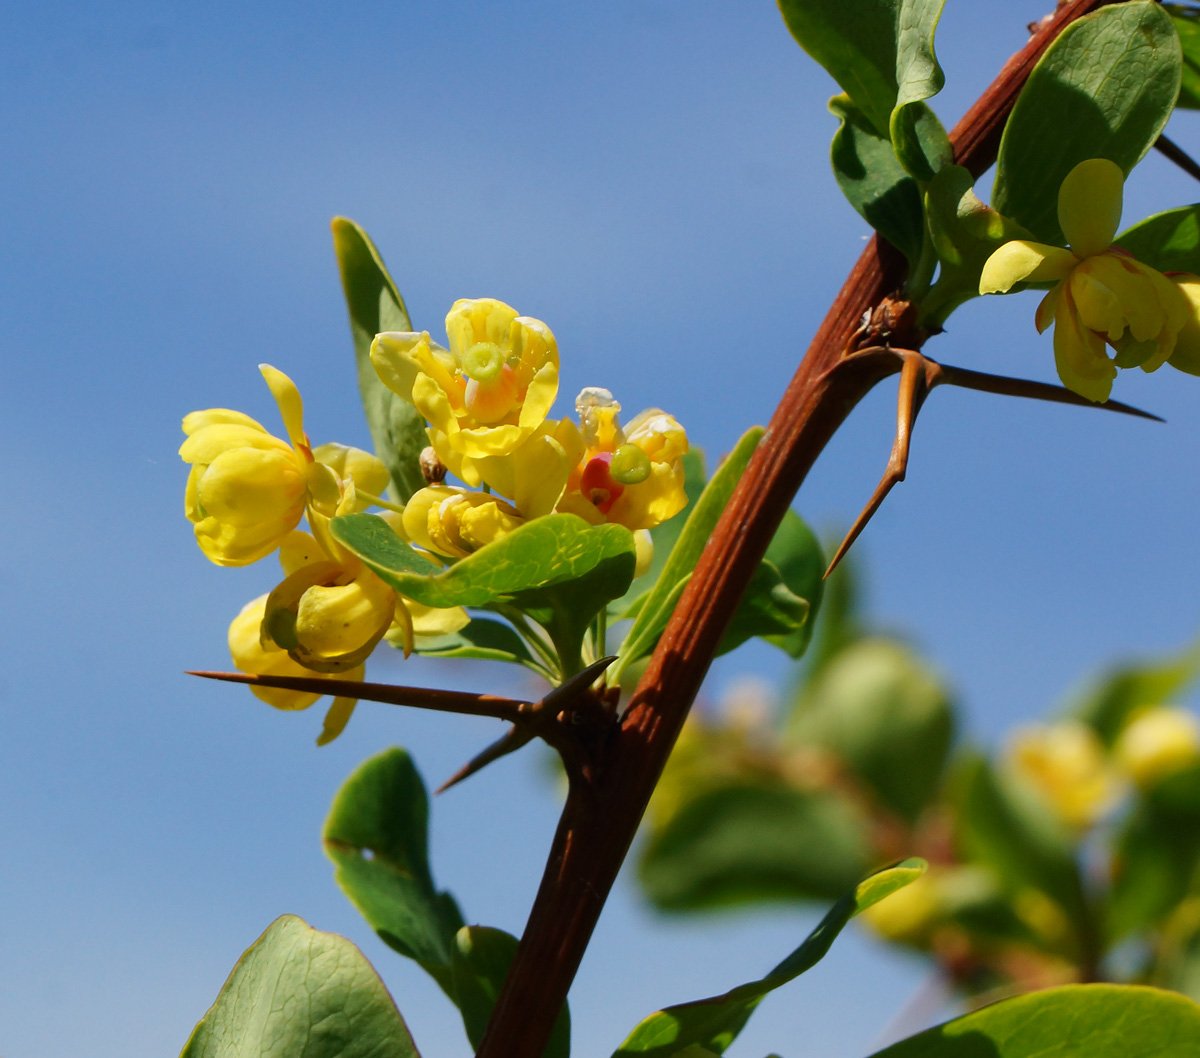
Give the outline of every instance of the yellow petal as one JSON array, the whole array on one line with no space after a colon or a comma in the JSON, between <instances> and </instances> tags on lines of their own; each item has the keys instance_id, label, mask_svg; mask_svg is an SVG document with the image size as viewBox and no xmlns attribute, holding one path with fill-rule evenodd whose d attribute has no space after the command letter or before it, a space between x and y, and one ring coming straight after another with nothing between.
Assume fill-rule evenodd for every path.
<instances>
[{"instance_id":1,"label":"yellow petal","mask_svg":"<svg viewBox=\"0 0 1200 1058\"><path fill-rule=\"evenodd\" d=\"M1023 240L1013 240L1000 247L989 256L982 269L979 290L981 294L1006 293L1018 282L1037 282L1063 280L1080 261L1069 250Z\"/></svg>"},{"instance_id":2,"label":"yellow petal","mask_svg":"<svg viewBox=\"0 0 1200 1058\"><path fill-rule=\"evenodd\" d=\"M671 415L652 407L638 414L625 428L626 441L637 445L655 462L673 464L688 452L688 442L684 428Z\"/></svg>"},{"instance_id":3,"label":"yellow petal","mask_svg":"<svg viewBox=\"0 0 1200 1058\"><path fill-rule=\"evenodd\" d=\"M1189 311L1187 318L1177 336L1176 344L1169 361L1172 367L1193 375L1200 375L1200 277L1191 274L1174 277L1173 282L1185 300Z\"/></svg>"},{"instance_id":4,"label":"yellow petal","mask_svg":"<svg viewBox=\"0 0 1200 1058\"><path fill-rule=\"evenodd\" d=\"M1058 198L1058 219L1071 250L1081 259L1106 251L1113 242L1121 218L1124 174L1118 165L1107 159L1097 158L1081 162L1071 170L1060 187Z\"/></svg>"},{"instance_id":5,"label":"yellow petal","mask_svg":"<svg viewBox=\"0 0 1200 1058\"><path fill-rule=\"evenodd\" d=\"M248 427L267 434L267 430L256 421L243 413L227 409L208 409L189 413L183 420L183 432L189 436L205 426L223 424L230 424Z\"/></svg>"},{"instance_id":6,"label":"yellow petal","mask_svg":"<svg viewBox=\"0 0 1200 1058\"><path fill-rule=\"evenodd\" d=\"M413 635L420 637L433 637L449 635L459 631L469 623L471 618L463 607L443 608L428 607L407 598L405 604L411 617Z\"/></svg>"},{"instance_id":7,"label":"yellow petal","mask_svg":"<svg viewBox=\"0 0 1200 1058\"><path fill-rule=\"evenodd\" d=\"M450 444L465 456L476 459L494 455L501 456L512 453L533 431L517 425L500 425L502 426L462 429L448 435Z\"/></svg>"},{"instance_id":8,"label":"yellow petal","mask_svg":"<svg viewBox=\"0 0 1200 1058\"><path fill-rule=\"evenodd\" d=\"M1035 314L1035 325L1039 333L1043 333L1053 323L1058 300L1064 284L1060 283L1049 290L1039 304Z\"/></svg>"},{"instance_id":9,"label":"yellow petal","mask_svg":"<svg viewBox=\"0 0 1200 1058\"><path fill-rule=\"evenodd\" d=\"M378 496L383 495L390 483L390 475L382 461L374 455L357 448L329 442L312 450L315 461L330 467L340 479L352 478L359 490Z\"/></svg>"},{"instance_id":10,"label":"yellow petal","mask_svg":"<svg viewBox=\"0 0 1200 1058\"><path fill-rule=\"evenodd\" d=\"M452 306L446 318L446 329L450 350L456 361L461 363L463 355L472 345L481 342L490 342L510 351L512 326L518 315L515 309L496 299L483 298L479 299L458 299Z\"/></svg>"},{"instance_id":11,"label":"yellow petal","mask_svg":"<svg viewBox=\"0 0 1200 1058\"><path fill-rule=\"evenodd\" d=\"M350 719L357 703L357 699L342 697L335 697L324 719L322 732L315 741L319 747L330 743L342 733Z\"/></svg>"},{"instance_id":12,"label":"yellow petal","mask_svg":"<svg viewBox=\"0 0 1200 1058\"><path fill-rule=\"evenodd\" d=\"M1117 370L1106 354L1103 339L1081 324L1077 317L1069 289L1064 289L1058 301L1053 339L1056 365L1060 379L1066 387L1092 401L1103 402L1108 399Z\"/></svg>"},{"instance_id":13,"label":"yellow petal","mask_svg":"<svg viewBox=\"0 0 1200 1058\"><path fill-rule=\"evenodd\" d=\"M1097 279L1107 287L1117 299L1123 316L1135 341L1147 341L1156 337L1168 322L1162 299L1151 276L1137 261L1119 255L1105 253L1089 259L1072 275L1086 274ZM1110 340L1116 336L1110 334Z\"/></svg>"},{"instance_id":14,"label":"yellow petal","mask_svg":"<svg viewBox=\"0 0 1200 1058\"><path fill-rule=\"evenodd\" d=\"M551 420L542 423L535 433L509 455L487 457L474 461L483 480L496 492L509 498L524 517L535 518L551 513L562 494L571 470L582 454L569 454L557 435L561 433L569 445L577 432L569 421L555 422Z\"/></svg>"},{"instance_id":15,"label":"yellow petal","mask_svg":"<svg viewBox=\"0 0 1200 1058\"><path fill-rule=\"evenodd\" d=\"M648 530L638 530L633 533L636 550L636 562L634 574L635 578L640 577L649 572L654 559L654 545L652 536Z\"/></svg>"},{"instance_id":16,"label":"yellow petal","mask_svg":"<svg viewBox=\"0 0 1200 1058\"><path fill-rule=\"evenodd\" d=\"M349 584L315 584L302 594L296 612L295 635L305 654L323 658L334 658L358 651L373 638L381 637L395 616L395 592L371 571L364 570Z\"/></svg>"},{"instance_id":17,"label":"yellow petal","mask_svg":"<svg viewBox=\"0 0 1200 1058\"><path fill-rule=\"evenodd\" d=\"M245 527L269 522L292 529L302 514L307 492L307 476L298 465L293 453L239 448L221 454L211 462L197 483L198 501L211 517L237 527Z\"/></svg>"},{"instance_id":18,"label":"yellow petal","mask_svg":"<svg viewBox=\"0 0 1200 1058\"><path fill-rule=\"evenodd\" d=\"M308 443L303 428L303 405L298 389L288 376L267 364L260 364L259 368L277 403L288 436L295 448L306 448Z\"/></svg>"},{"instance_id":19,"label":"yellow petal","mask_svg":"<svg viewBox=\"0 0 1200 1058\"><path fill-rule=\"evenodd\" d=\"M299 530L294 530L288 534L279 547L279 560L286 578L306 567L318 562L327 562L331 559L322 549L312 534Z\"/></svg>"},{"instance_id":20,"label":"yellow petal","mask_svg":"<svg viewBox=\"0 0 1200 1058\"><path fill-rule=\"evenodd\" d=\"M241 671L261 675L308 676L313 675L281 651L264 652L259 642L259 631L267 596L262 595L245 606L231 624L228 633L228 643L234 666ZM260 699L277 708L285 710L305 709L319 698L320 694L251 686L251 691Z\"/></svg>"},{"instance_id":21,"label":"yellow petal","mask_svg":"<svg viewBox=\"0 0 1200 1058\"><path fill-rule=\"evenodd\" d=\"M1106 334L1110 341L1115 341L1124 333L1126 318L1116 294L1107 286L1088 273L1082 265L1073 272L1068 282L1080 319L1086 327Z\"/></svg>"},{"instance_id":22,"label":"yellow petal","mask_svg":"<svg viewBox=\"0 0 1200 1058\"><path fill-rule=\"evenodd\" d=\"M184 441L179 450L180 457L186 462L209 464L224 452L239 448L244 448L295 454L292 448L285 442L262 430L242 424L218 423L199 428Z\"/></svg>"},{"instance_id":23,"label":"yellow petal","mask_svg":"<svg viewBox=\"0 0 1200 1058\"><path fill-rule=\"evenodd\" d=\"M681 461L671 465L656 462L651 464L649 477L639 484L627 485L609 510L607 520L622 525L632 530L653 528L682 510L687 501L684 485L684 472Z\"/></svg>"},{"instance_id":24,"label":"yellow petal","mask_svg":"<svg viewBox=\"0 0 1200 1058\"><path fill-rule=\"evenodd\" d=\"M207 558L215 564L225 567L238 567L248 565L270 554L286 536L291 526L268 523L239 528L211 517L204 517L194 525L194 530L198 545Z\"/></svg>"}]
</instances>

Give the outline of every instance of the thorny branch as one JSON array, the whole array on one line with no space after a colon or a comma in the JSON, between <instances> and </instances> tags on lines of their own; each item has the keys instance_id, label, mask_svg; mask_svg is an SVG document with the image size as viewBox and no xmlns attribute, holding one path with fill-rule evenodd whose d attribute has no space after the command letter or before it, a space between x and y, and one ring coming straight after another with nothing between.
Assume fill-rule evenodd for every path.
<instances>
[{"instance_id":1,"label":"thorny branch","mask_svg":"<svg viewBox=\"0 0 1200 1058\"><path fill-rule=\"evenodd\" d=\"M573 786L554 838L547 866L515 959L478 1052L478 1058L540 1058L609 891L629 849L649 798L742 592L811 465L850 411L875 384L903 367L898 359L842 357L861 319L901 285L904 261L874 237L839 293L801 363L705 551L619 724L602 746L587 782ZM1074 0L1061 6L1013 58L951 133L956 162L978 176L994 162L1003 125L1033 65L1060 31L1073 20L1106 4L1110 0Z\"/></svg>"}]
</instances>

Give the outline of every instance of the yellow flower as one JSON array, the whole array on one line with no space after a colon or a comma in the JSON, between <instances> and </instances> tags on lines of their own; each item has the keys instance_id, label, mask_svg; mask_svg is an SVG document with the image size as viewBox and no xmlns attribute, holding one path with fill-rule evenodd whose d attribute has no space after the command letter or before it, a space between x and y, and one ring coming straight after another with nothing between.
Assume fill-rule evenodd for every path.
<instances>
[{"instance_id":1,"label":"yellow flower","mask_svg":"<svg viewBox=\"0 0 1200 1058\"><path fill-rule=\"evenodd\" d=\"M545 418L557 395L559 362L556 341L548 327L539 320L520 316L509 306L495 299L456 300L446 319L449 350L431 342L428 332L387 332L377 335L371 347L371 361L384 384L413 405L430 421L430 440L442 463L470 484L478 484L470 467L470 460L510 454L530 436Z\"/></svg>"},{"instance_id":2,"label":"yellow flower","mask_svg":"<svg viewBox=\"0 0 1200 1058\"><path fill-rule=\"evenodd\" d=\"M235 667L241 671L259 675L312 676L311 672L296 662L284 650L263 648L260 639L260 631L268 596L263 594L246 605L232 622L228 632L228 644ZM301 710L307 708L320 698L320 694L254 686L250 689L257 697L273 707L283 710ZM328 713L318 744L325 744L337 736L345 726L355 705L355 699L338 696L334 700ZM331 693L338 680L362 681L364 668L360 665L331 676Z\"/></svg>"},{"instance_id":3,"label":"yellow flower","mask_svg":"<svg viewBox=\"0 0 1200 1058\"><path fill-rule=\"evenodd\" d=\"M679 512L686 505L685 476L682 458L689 448L685 430L673 417L658 409L643 410L623 431L618 420L620 405L605 388L586 388L577 398L576 407L580 417L581 443L572 448L583 452L572 468L558 510L578 514L593 524L612 521L633 530L649 530Z\"/></svg>"},{"instance_id":4,"label":"yellow flower","mask_svg":"<svg viewBox=\"0 0 1200 1058\"><path fill-rule=\"evenodd\" d=\"M385 493L390 483L390 475L383 463L374 455L357 448L334 443L327 443L312 449L312 455L316 462L329 467L340 483L351 479L359 493L364 492L376 497ZM360 499L356 509L364 510L371 505L370 501Z\"/></svg>"},{"instance_id":5,"label":"yellow flower","mask_svg":"<svg viewBox=\"0 0 1200 1058\"><path fill-rule=\"evenodd\" d=\"M1055 282L1038 307L1034 321L1040 333L1054 323L1054 348L1058 374L1066 387L1095 402L1107 401L1117 369L1138 366L1152 372L1171 358L1182 328L1197 316L1195 305L1179 284L1112 245L1122 212L1123 173L1117 165L1106 159L1091 159L1078 164L1064 179L1058 195L1058 220L1071 249L1022 240L1009 241L991 255L981 271L980 294L1007 293L1017 282ZM1189 343L1185 357L1200 358L1200 340ZM1113 359L1106 353L1106 343L1117 351Z\"/></svg>"},{"instance_id":6,"label":"yellow flower","mask_svg":"<svg viewBox=\"0 0 1200 1058\"><path fill-rule=\"evenodd\" d=\"M1116 777L1108 763L1103 746L1093 729L1082 722L1070 720L1047 725L1030 726L1017 732L1009 749L1009 764L1017 774L1038 792L1064 823L1075 829L1087 829L1113 804L1119 790Z\"/></svg>"},{"instance_id":7,"label":"yellow flower","mask_svg":"<svg viewBox=\"0 0 1200 1058\"><path fill-rule=\"evenodd\" d=\"M461 558L498 539L524 523L525 519L515 507L497 496L444 485L433 485L420 490L411 497L405 507L402 519L403 533L413 544L449 558Z\"/></svg>"},{"instance_id":8,"label":"yellow flower","mask_svg":"<svg viewBox=\"0 0 1200 1058\"><path fill-rule=\"evenodd\" d=\"M1160 706L1148 709L1136 715L1119 735L1114 751L1118 765L1139 787L1149 788L1168 776L1200 763L1200 724L1193 714L1183 709Z\"/></svg>"}]
</instances>

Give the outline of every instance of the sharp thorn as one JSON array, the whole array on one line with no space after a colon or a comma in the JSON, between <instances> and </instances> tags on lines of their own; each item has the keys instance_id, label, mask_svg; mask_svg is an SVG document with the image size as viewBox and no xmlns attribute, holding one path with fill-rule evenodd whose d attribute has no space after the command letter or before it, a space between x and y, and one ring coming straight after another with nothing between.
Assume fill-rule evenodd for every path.
<instances>
[{"instance_id":1,"label":"sharp thorn","mask_svg":"<svg viewBox=\"0 0 1200 1058\"><path fill-rule=\"evenodd\" d=\"M571 706L583 690L589 686L617 659L615 655L602 658L588 666L557 687L548 692L535 706L537 712L553 716Z\"/></svg>"},{"instance_id":2,"label":"sharp thorn","mask_svg":"<svg viewBox=\"0 0 1200 1058\"><path fill-rule=\"evenodd\" d=\"M514 727L501 738L488 746L468 762L435 790L435 794L440 794L466 779L491 763L521 748L533 738L532 733Z\"/></svg>"}]
</instances>

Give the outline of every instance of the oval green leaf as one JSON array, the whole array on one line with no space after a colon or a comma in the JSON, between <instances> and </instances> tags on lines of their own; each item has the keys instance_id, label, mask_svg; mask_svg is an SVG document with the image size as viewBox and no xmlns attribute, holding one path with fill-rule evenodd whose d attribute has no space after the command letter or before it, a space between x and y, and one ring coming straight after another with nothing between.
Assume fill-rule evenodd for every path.
<instances>
[{"instance_id":1,"label":"oval green leaf","mask_svg":"<svg viewBox=\"0 0 1200 1058\"><path fill-rule=\"evenodd\" d=\"M1133 226L1118 237L1116 244L1129 252L1140 261L1163 272L1187 272L1200 274L1200 204L1194 204L1154 215Z\"/></svg>"}]
</instances>

